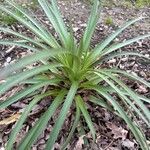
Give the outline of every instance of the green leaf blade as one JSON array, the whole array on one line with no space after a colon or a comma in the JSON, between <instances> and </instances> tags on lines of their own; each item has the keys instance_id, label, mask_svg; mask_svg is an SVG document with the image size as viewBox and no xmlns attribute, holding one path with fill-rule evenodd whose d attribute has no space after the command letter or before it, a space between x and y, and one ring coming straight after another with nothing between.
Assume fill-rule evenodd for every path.
<instances>
[{"instance_id":1,"label":"green leaf blade","mask_svg":"<svg viewBox=\"0 0 150 150\"><path fill-rule=\"evenodd\" d=\"M32 145L36 140L41 133L43 131L47 124L50 119L58 107L63 101L64 95L65 97L66 92L65 90L61 90L57 96L53 101L52 103L45 113L41 116L38 122L38 127L36 124L35 126L36 130L32 129L34 130L31 130L31 132L29 132L28 136L27 134L23 141L20 145L18 149L21 150L27 148L25 149L30 149Z\"/></svg>"},{"instance_id":2,"label":"green leaf blade","mask_svg":"<svg viewBox=\"0 0 150 150\"><path fill-rule=\"evenodd\" d=\"M15 95L0 103L0 109L4 109L12 104L25 97L26 96L27 96L31 93L39 89L44 86L50 85L54 85L60 82L61 81L56 79L52 79L50 80L44 81L40 83L38 83L27 88L19 92Z\"/></svg>"},{"instance_id":3,"label":"green leaf blade","mask_svg":"<svg viewBox=\"0 0 150 150\"><path fill-rule=\"evenodd\" d=\"M85 104L83 100L80 96L77 96L76 99L78 105L86 121L86 123L87 123L90 130L92 134L93 139L95 142L95 135L96 135L94 126L93 125L91 118L86 108Z\"/></svg>"},{"instance_id":4,"label":"green leaf blade","mask_svg":"<svg viewBox=\"0 0 150 150\"><path fill-rule=\"evenodd\" d=\"M24 112L22 114L20 118L15 127L11 133L11 134L8 141L6 148L7 150L11 150L13 146L13 144L15 140L15 138L19 132L29 113L38 101L42 100L41 99L50 95L53 94L53 91L49 91L49 92L39 95L36 96L30 103L26 108Z\"/></svg>"},{"instance_id":5,"label":"green leaf blade","mask_svg":"<svg viewBox=\"0 0 150 150\"><path fill-rule=\"evenodd\" d=\"M65 120L65 118L71 105L73 100L78 88L78 83L74 82L71 87L68 93L65 101L62 108L59 116L54 126L53 131L52 129L48 142L47 140L46 150L48 150L52 149L53 146L56 140L60 130Z\"/></svg>"}]
</instances>

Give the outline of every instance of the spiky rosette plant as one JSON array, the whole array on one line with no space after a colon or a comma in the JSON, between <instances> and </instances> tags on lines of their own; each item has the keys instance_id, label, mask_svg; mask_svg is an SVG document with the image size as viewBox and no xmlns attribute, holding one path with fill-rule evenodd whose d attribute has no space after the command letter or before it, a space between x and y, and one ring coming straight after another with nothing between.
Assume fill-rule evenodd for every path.
<instances>
[{"instance_id":1,"label":"spiky rosette plant","mask_svg":"<svg viewBox=\"0 0 150 150\"><path fill-rule=\"evenodd\" d=\"M98 19L99 1L95 0L92 9L86 28L80 43L76 43L74 38L72 32L68 30L64 23L59 11L55 0L48 1L46 0L37 0L54 28L60 39L57 39L37 20L19 6L12 1L6 0L12 9L7 9L4 5L0 6L0 10L12 16L26 27L35 35L34 39L22 34L7 28L0 27L0 31L14 35L16 38L11 41L7 40L0 40L0 44L7 45L16 45L32 51L32 54L24 57L6 67L1 69L0 74L0 79L4 81L0 86L0 95L4 94L10 89L15 86L25 85L23 90L8 98L0 103L0 109L4 109L12 104L25 98L32 97L32 99L27 106L16 124L9 137L6 147L7 150L11 150L16 136L19 132L27 118L29 114L37 103L45 99L46 97L51 96L51 104L22 140L17 149L19 150L30 149L32 145L45 128L57 109L62 108L50 134L50 136L46 144L46 150L51 150L57 138L65 120L68 112L73 104L76 109L74 116L74 122L63 146L62 149L66 147L72 136L80 120L81 113L85 120L94 140L96 137L95 130L86 106L89 101L95 104L103 107L116 114L123 119L130 129L143 150L149 150L146 139L139 125L134 121L132 119L138 116L150 127L150 112L143 102L150 103L148 98L141 96L136 93L120 80L120 76L124 76L141 83L150 88L150 83L144 80L139 77L118 69L101 68L99 64L110 59L110 58L127 55L133 55L138 57L142 57L146 59L150 59L140 53L130 52L117 52L117 50L125 46L150 36L150 34L144 35L116 44L111 44L114 39L125 29L143 18L140 18L132 20L126 23L115 32L110 35L93 49L90 46L91 38ZM38 65L34 66L30 69L27 68L28 65L32 65L34 62L38 62ZM20 12L23 15L18 15L14 13L14 9ZM88 100L85 101L84 94L88 95ZM43 94L42 88L47 89Z\"/></svg>"}]
</instances>

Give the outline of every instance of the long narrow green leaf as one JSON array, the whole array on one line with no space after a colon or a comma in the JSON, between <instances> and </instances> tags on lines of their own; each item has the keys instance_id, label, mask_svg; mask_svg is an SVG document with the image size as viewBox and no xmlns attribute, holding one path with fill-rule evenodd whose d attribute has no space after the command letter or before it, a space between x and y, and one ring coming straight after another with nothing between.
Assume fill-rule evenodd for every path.
<instances>
[{"instance_id":1,"label":"long narrow green leaf","mask_svg":"<svg viewBox=\"0 0 150 150\"><path fill-rule=\"evenodd\" d=\"M57 21L57 24L59 24L60 31L64 37L65 42L66 40L65 45L67 47L64 47L68 50L72 50L73 45L74 47L74 42L75 42L73 38L73 36L71 36L71 32L69 32L68 33L67 28L65 24L62 17L57 5L56 0L51 0L51 7L47 2L47 4L51 10L54 16Z\"/></svg>"},{"instance_id":2,"label":"long narrow green leaf","mask_svg":"<svg viewBox=\"0 0 150 150\"><path fill-rule=\"evenodd\" d=\"M59 45L55 39L50 33L50 32L47 31L46 28L42 27L42 24L36 20L32 17L31 16L30 14L29 14L23 9L18 5L15 3L11 1L6 0L7 2L8 3L16 9L31 21L41 32L45 37L46 35L46 38L50 41L52 41L50 42L54 44L50 45L54 48L59 48Z\"/></svg>"},{"instance_id":3,"label":"long narrow green leaf","mask_svg":"<svg viewBox=\"0 0 150 150\"><path fill-rule=\"evenodd\" d=\"M89 47L91 38L95 28L97 21L99 17L98 11L99 5L99 0L94 0L93 8L92 8L90 17L89 18L86 29L84 33L83 39L81 40L83 40L82 42L83 46L82 44L83 51L87 51L87 50Z\"/></svg>"},{"instance_id":4,"label":"long narrow green leaf","mask_svg":"<svg viewBox=\"0 0 150 150\"><path fill-rule=\"evenodd\" d=\"M37 84L31 86L19 92L15 95L0 103L0 109L4 109L10 105L16 102L24 97L29 95L31 93L38 89L39 89L44 86L49 85L54 85L60 82L60 80L58 79L53 79L45 81L44 81Z\"/></svg>"},{"instance_id":5,"label":"long narrow green leaf","mask_svg":"<svg viewBox=\"0 0 150 150\"><path fill-rule=\"evenodd\" d=\"M102 89L99 90L98 88L95 88L96 91L103 96L113 105L114 109L118 111L120 115L124 120L127 124L134 135L136 139L139 143L142 149L145 150L149 150L149 148L146 141L145 142L145 137L142 136L142 133L131 120L125 112L121 107L119 104L119 103L116 102L114 98L107 93L102 91Z\"/></svg>"},{"instance_id":6,"label":"long narrow green leaf","mask_svg":"<svg viewBox=\"0 0 150 150\"><path fill-rule=\"evenodd\" d=\"M24 35L14 31L8 28L0 27L0 31L2 31L6 33L9 33L16 36L20 38L28 41L29 42L41 47L45 49L46 49L46 46L39 42L28 37ZM1 41L2 41L2 40L1 39Z\"/></svg>"},{"instance_id":7,"label":"long narrow green leaf","mask_svg":"<svg viewBox=\"0 0 150 150\"><path fill-rule=\"evenodd\" d=\"M150 88L150 83L138 76L136 76L131 73L129 73L125 71L117 69L104 69L104 71L114 73L118 73L128 77L142 83L143 84Z\"/></svg>"},{"instance_id":8,"label":"long narrow green leaf","mask_svg":"<svg viewBox=\"0 0 150 150\"><path fill-rule=\"evenodd\" d=\"M147 120L145 117L135 105L131 102L129 98L127 98L127 96L116 86L109 80L106 78L104 77L107 76L111 78L120 85L120 83L119 79L116 78L115 81L113 76L112 78L112 75L105 74L105 76L99 73L95 73L97 74L102 78L113 88L114 88L114 89L123 99L124 100L132 107L135 111L144 121L148 126L150 125L148 119L149 121L150 116L150 112L149 111L139 98L136 96L136 94L128 90L126 86L122 84L121 86L128 92L130 93L130 98L131 96L133 100L134 98L134 101L139 105L140 103L140 106L139 106L143 111L147 118ZM104 75L104 72L103 73Z\"/></svg>"},{"instance_id":9,"label":"long narrow green leaf","mask_svg":"<svg viewBox=\"0 0 150 150\"><path fill-rule=\"evenodd\" d=\"M66 38L70 38L68 36L68 34L67 29L63 20L61 16L61 14L59 10L57 5L56 0L51 0L52 6L52 12L54 12L55 17L57 20L59 24L62 31L62 32ZM68 40L69 40L69 39L68 39Z\"/></svg>"},{"instance_id":10,"label":"long narrow green leaf","mask_svg":"<svg viewBox=\"0 0 150 150\"><path fill-rule=\"evenodd\" d=\"M129 21L126 23L120 28L115 32L111 34L108 38L105 39L107 40L102 41L102 43L95 47L94 52L94 54L93 55L97 57L106 46L109 46L107 45L111 43L110 42L114 39L123 31L128 27L138 21L144 18L141 17L139 18L137 18L133 20Z\"/></svg>"},{"instance_id":11,"label":"long narrow green leaf","mask_svg":"<svg viewBox=\"0 0 150 150\"><path fill-rule=\"evenodd\" d=\"M88 81L82 83L81 86L82 87L86 87L86 85L93 84L97 85L99 83L104 80L102 79L98 76L95 74L94 75L92 70L91 73L90 72L87 76L86 74L86 78Z\"/></svg>"},{"instance_id":12,"label":"long narrow green leaf","mask_svg":"<svg viewBox=\"0 0 150 150\"><path fill-rule=\"evenodd\" d=\"M66 91L62 90L61 90L56 98L55 98L50 106L46 112L41 116L39 120L40 120L38 124L38 125L37 127L35 123L35 126L32 128L36 128L36 130L31 130L31 133L29 130L29 134L27 134L25 138L22 141L22 142L18 148L18 150L27 149L31 149L32 144L33 144L44 129L46 126L48 122L58 107L63 101L63 99L66 93Z\"/></svg>"},{"instance_id":13,"label":"long narrow green leaf","mask_svg":"<svg viewBox=\"0 0 150 150\"><path fill-rule=\"evenodd\" d=\"M142 132L138 128L134 122L131 122L130 118L128 118L127 114L124 112L123 107L122 109L118 102L116 102L114 98L109 94L103 90L103 88L96 85L91 85L91 86L87 88L92 89L96 91L105 98L113 105L114 109L118 111L119 112L119 116L121 116L123 118L130 128L137 140L138 141L139 141L141 146L143 150L145 150L145 148L148 150L149 150L148 147L145 137Z\"/></svg>"},{"instance_id":14,"label":"long narrow green leaf","mask_svg":"<svg viewBox=\"0 0 150 150\"><path fill-rule=\"evenodd\" d=\"M37 102L41 100L43 98L53 94L55 91L49 91L43 94L39 95L38 95L34 98L26 108L24 112L22 114L15 127L12 131L7 144L6 147L7 150L11 150L13 146L13 144L15 140L15 138L19 132L22 127L22 126L26 119L28 115Z\"/></svg>"},{"instance_id":15,"label":"long narrow green leaf","mask_svg":"<svg viewBox=\"0 0 150 150\"><path fill-rule=\"evenodd\" d=\"M61 110L60 115L59 115L57 120L52 131L51 132L50 136L48 142L47 140L46 150L51 150L58 136L60 130L65 120L67 114L74 98L78 88L78 83L74 82L71 87L68 93L65 101Z\"/></svg>"},{"instance_id":16,"label":"long narrow green leaf","mask_svg":"<svg viewBox=\"0 0 150 150\"><path fill-rule=\"evenodd\" d=\"M95 129L92 122L91 118L86 108L85 104L83 100L80 96L77 96L76 99L78 105L83 115L90 130L92 134L94 142L95 140L95 136L96 132L95 134Z\"/></svg>"},{"instance_id":17,"label":"long narrow green leaf","mask_svg":"<svg viewBox=\"0 0 150 150\"><path fill-rule=\"evenodd\" d=\"M150 122L150 111L149 110L138 97L131 89L127 87L124 83L114 76L112 75L110 75L106 73L105 72L105 76L107 74L107 76L108 76L112 79L122 87L123 87L126 92L129 93L130 97L132 97L132 98L136 103L143 111L147 117L149 121L148 125Z\"/></svg>"},{"instance_id":18,"label":"long narrow green leaf","mask_svg":"<svg viewBox=\"0 0 150 150\"><path fill-rule=\"evenodd\" d=\"M104 100L102 98L98 98L94 96L90 96L90 99L89 100L94 103L99 105L109 110L110 111L115 113L113 108Z\"/></svg>"},{"instance_id":19,"label":"long narrow green leaf","mask_svg":"<svg viewBox=\"0 0 150 150\"><path fill-rule=\"evenodd\" d=\"M55 14L56 10L58 12L55 7L54 4L56 2L53 2L53 7L51 6L47 0L46 1L44 0L38 0L39 3L43 9L48 18L53 25L53 26L55 29L57 33L59 33L60 38L62 42L64 45L65 46L67 47L68 43L68 39L70 41L69 37L70 39L70 37L66 31L64 30L66 30L64 25L63 24L61 18L60 20L60 15L59 18L56 12Z\"/></svg>"},{"instance_id":20,"label":"long narrow green leaf","mask_svg":"<svg viewBox=\"0 0 150 150\"><path fill-rule=\"evenodd\" d=\"M34 75L38 74L51 68L54 68L59 66L61 65L44 65L46 66L42 66L26 71L25 71L19 74L9 78L10 79L6 80L6 82L1 85L0 86L0 94L3 94L4 93L12 87L24 80L28 78L33 76Z\"/></svg>"},{"instance_id":21,"label":"long narrow green leaf","mask_svg":"<svg viewBox=\"0 0 150 150\"><path fill-rule=\"evenodd\" d=\"M15 71L16 71L23 68L28 65L34 62L39 61L44 59L53 57L59 54L64 53L64 52L52 49L51 50L51 51L46 50L35 52L37 53L32 54L29 56L27 56L19 60L18 62L11 64L8 66L0 70L0 79L3 79L8 76Z\"/></svg>"},{"instance_id":22,"label":"long narrow green leaf","mask_svg":"<svg viewBox=\"0 0 150 150\"><path fill-rule=\"evenodd\" d=\"M65 142L62 147L61 149L64 150L67 146L70 141L77 126L79 122L81 111L80 113L80 109L76 101L76 113L74 122L70 132L69 133L69 134L66 140L65 141Z\"/></svg>"},{"instance_id":23,"label":"long narrow green leaf","mask_svg":"<svg viewBox=\"0 0 150 150\"><path fill-rule=\"evenodd\" d=\"M4 7L5 6L0 5L0 10L1 10L7 13L13 17L28 28L32 31L39 37L43 40L48 44L53 47L53 42L48 39L46 38L48 37L44 36L42 32L35 26L30 22L24 19L24 17L16 14L11 10Z\"/></svg>"},{"instance_id":24,"label":"long narrow green leaf","mask_svg":"<svg viewBox=\"0 0 150 150\"><path fill-rule=\"evenodd\" d=\"M22 140L20 144L19 142L18 148L19 150L19 148L24 146L25 147L29 141L29 140L32 136L34 133L35 132L39 131L37 129L39 125L41 122L40 118L37 122L36 120L36 123L29 131L26 135ZM24 149L24 148L23 147L23 149Z\"/></svg>"},{"instance_id":25,"label":"long narrow green leaf","mask_svg":"<svg viewBox=\"0 0 150 150\"><path fill-rule=\"evenodd\" d=\"M144 102L149 103L150 105L150 99L144 96L142 96L136 93L137 97ZM130 96L130 94L125 91L122 91L125 95Z\"/></svg>"},{"instance_id":26,"label":"long narrow green leaf","mask_svg":"<svg viewBox=\"0 0 150 150\"><path fill-rule=\"evenodd\" d=\"M23 43L21 43L17 41L9 41L5 40L7 41L1 40L0 39L0 44L5 45L10 45L15 46L13 45L17 46L29 49L33 51L38 51L38 49Z\"/></svg>"},{"instance_id":27,"label":"long narrow green leaf","mask_svg":"<svg viewBox=\"0 0 150 150\"><path fill-rule=\"evenodd\" d=\"M122 56L135 56L144 58L149 60L150 58L147 57L143 54L135 52L125 52L121 51L120 53L118 52L110 54L109 55L105 57L101 60L98 62L106 61L115 57Z\"/></svg>"},{"instance_id":28,"label":"long narrow green leaf","mask_svg":"<svg viewBox=\"0 0 150 150\"><path fill-rule=\"evenodd\" d=\"M103 56L112 52L118 49L133 43L138 41L139 40L144 39L148 37L150 37L150 34L146 34L148 35L142 35L135 38L133 38L124 42L116 44L113 45L105 49L98 54L101 56Z\"/></svg>"},{"instance_id":29,"label":"long narrow green leaf","mask_svg":"<svg viewBox=\"0 0 150 150\"><path fill-rule=\"evenodd\" d=\"M112 87L108 86L108 87L102 87L103 91L108 92L108 93L115 93L116 91ZM136 94L140 100L141 100L148 103L150 103L150 99L144 96L142 96L136 93ZM130 96L129 93L126 92L125 90L122 89L120 89L123 94L127 96ZM88 89L91 85L95 85L95 84L88 84L88 85L83 86L85 89ZM81 86L82 87L82 86Z\"/></svg>"}]
</instances>

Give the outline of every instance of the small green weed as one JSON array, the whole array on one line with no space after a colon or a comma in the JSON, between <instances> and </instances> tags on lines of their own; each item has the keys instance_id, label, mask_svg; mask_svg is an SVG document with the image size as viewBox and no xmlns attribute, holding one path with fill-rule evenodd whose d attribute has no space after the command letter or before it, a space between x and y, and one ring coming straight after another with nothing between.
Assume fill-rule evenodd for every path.
<instances>
[{"instance_id":1,"label":"small green weed","mask_svg":"<svg viewBox=\"0 0 150 150\"><path fill-rule=\"evenodd\" d=\"M30 9L35 10L38 8L38 0L31 0L30 2L26 3L22 3L22 7Z\"/></svg>"},{"instance_id":2,"label":"small green weed","mask_svg":"<svg viewBox=\"0 0 150 150\"><path fill-rule=\"evenodd\" d=\"M135 2L135 6L138 8L141 8L145 6L149 6L148 5L150 6L150 0L138 0Z\"/></svg>"},{"instance_id":3,"label":"small green weed","mask_svg":"<svg viewBox=\"0 0 150 150\"><path fill-rule=\"evenodd\" d=\"M109 26L112 26L114 23L112 17L110 17L110 16L105 19L105 24Z\"/></svg>"},{"instance_id":4,"label":"small green weed","mask_svg":"<svg viewBox=\"0 0 150 150\"><path fill-rule=\"evenodd\" d=\"M4 13L1 13L0 16L0 22L1 24L10 25L16 24L18 21L11 16Z\"/></svg>"}]
</instances>

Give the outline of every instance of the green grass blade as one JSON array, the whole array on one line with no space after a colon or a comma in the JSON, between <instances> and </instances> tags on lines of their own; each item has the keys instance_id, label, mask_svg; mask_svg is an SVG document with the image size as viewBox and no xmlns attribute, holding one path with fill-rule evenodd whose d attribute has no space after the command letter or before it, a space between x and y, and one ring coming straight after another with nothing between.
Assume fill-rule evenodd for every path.
<instances>
[{"instance_id":1,"label":"green grass blade","mask_svg":"<svg viewBox=\"0 0 150 150\"><path fill-rule=\"evenodd\" d=\"M103 91L110 93L115 93L116 92L113 88L109 86L110 87L102 87ZM150 103L150 99L144 96L142 96L136 93L136 94L140 100L141 100L147 103ZM127 96L130 96L129 93L128 94L125 90L121 89L120 89L123 94ZM86 86L83 86L84 88L89 89L91 88L89 87L95 84L90 84ZM81 85L81 87L82 87L82 86Z\"/></svg>"},{"instance_id":2,"label":"green grass blade","mask_svg":"<svg viewBox=\"0 0 150 150\"><path fill-rule=\"evenodd\" d=\"M147 117L149 121L149 122L149 123L146 123L150 126L150 124L149 125L150 122L150 112L149 110L138 97L139 96L135 94L137 93L135 93L129 88L121 81L119 79L112 75L108 75L110 74L105 73L105 75L108 74L106 75L108 76L121 86L128 94L129 92L129 95L136 103L142 110Z\"/></svg>"},{"instance_id":3,"label":"green grass blade","mask_svg":"<svg viewBox=\"0 0 150 150\"><path fill-rule=\"evenodd\" d=\"M36 123L29 131L26 135L22 140L20 144L18 146L18 150L22 148L23 146L23 150L24 149L30 140L30 139L34 133L38 131L37 128L38 128L40 123L41 123L41 122L40 118L37 122L36 120Z\"/></svg>"},{"instance_id":4,"label":"green grass blade","mask_svg":"<svg viewBox=\"0 0 150 150\"><path fill-rule=\"evenodd\" d=\"M142 96L136 93L137 97L144 102L145 102L150 104L150 99L144 96ZM125 95L130 96L129 93L128 93L125 91L122 92L125 94Z\"/></svg>"},{"instance_id":5,"label":"green grass blade","mask_svg":"<svg viewBox=\"0 0 150 150\"><path fill-rule=\"evenodd\" d=\"M68 35L67 29L64 22L62 18L59 10L57 5L56 0L51 0L52 5L51 3L52 7L52 11L55 16L55 17L57 20L57 21L59 24L63 34L64 34L64 37L69 38L69 33ZM69 40L68 38L67 40Z\"/></svg>"},{"instance_id":6,"label":"green grass blade","mask_svg":"<svg viewBox=\"0 0 150 150\"><path fill-rule=\"evenodd\" d=\"M54 48L59 48L59 45L55 39L46 29L47 28L43 28L42 24L29 15L29 13L28 13L23 9L21 8L23 7L21 7L15 3L11 1L6 0L7 2L8 3L16 9L26 17L30 20L29 21L33 23L41 32L45 37L46 35L46 38L50 41L52 42L50 43L54 43L50 45Z\"/></svg>"},{"instance_id":7,"label":"green grass blade","mask_svg":"<svg viewBox=\"0 0 150 150\"><path fill-rule=\"evenodd\" d=\"M39 89L44 86L49 85L54 85L60 82L60 80L58 79L53 79L45 81L44 81L40 83L33 85L19 92L13 96L4 101L0 103L0 109L4 109L10 105L16 102L24 97L29 95L31 93Z\"/></svg>"},{"instance_id":8,"label":"green grass blade","mask_svg":"<svg viewBox=\"0 0 150 150\"><path fill-rule=\"evenodd\" d=\"M52 7L49 3L50 2L48 2L44 0L38 0L39 3L43 9L45 13L55 29L57 33L59 33L60 38L63 44L66 46L68 42L68 34L67 36L64 30L64 27L61 27L62 23L61 25L59 21L60 17L58 18L57 19L58 13L56 16L55 12L56 10L54 11Z\"/></svg>"},{"instance_id":9,"label":"green grass blade","mask_svg":"<svg viewBox=\"0 0 150 150\"><path fill-rule=\"evenodd\" d=\"M38 74L47 70L51 68L54 68L60 66L58 65L47 65L43 66L37 67L36 68L26 71L23 72L18 74L11 77L7 80L6 81L6 82L1 85L0 86L0 94L3 94L4 93L12 87L24 80L28 78L33 76L34 75Z\"/></svg>"},{"instance_id":10,"label":"green grass blade","mask_svg":"<svg viewBox=\"0 0 150 150\"><path fill-rule=\"evenodd\" d=\"M44 41L48 44L53 47L53 43L50 43L52 42L48 39L46 38L48 37L44 36L42 32L35 26L30 22L24 19L24 17L16 14L11 10L4 7L5 6L0 5L0 10L4 11L5 12L13 17L28 28L33 32Z\"/></svg>"},{"instance_id":11,"label":"green grass blade","mask_svg":"<svg viewBox=\"0 0 150 150\"><path fill-rule=\"evenodd\" d=\"M92 36L95 29L96 24L99 18L98 10L99 6L99 2L98 0L94 0L93 8L92 8L90 17L89 18L86 29L84 33L84 35L82 39L84 41L80 42L82 43L82 47L83 51L87 51L90 45L90 41Z\"/></svg>"},{"instance_id":12,"label":"green grass blade","mask_svg":"<svg viewBox=\"0 0 150 150\"><path fill-rule=\"evenodd\" d=\"M149 148L145 140L145 137L142 136L142 133L131 120L120 105L118 105L120 104L116 102L114 98L107 93L102 91L103 90L99 90L98 88L94 89L100 94L103 96L113 105L114 109L118 111L120 115L124 120L127 124L130 129L134 135L136 139L139 143L142 149L143 150L149 150Z\"/></svg>"},{"instance_id":13,"label":"green grass blade","mask_svg":"<svg viewBox=\"0 0 150 150\"><path fill-rule=\"evenodd\" d=\"M94 55L93 53L94 57L97 57L99 54L99 52L100 54L102 50L103 52L103 50L107 45L108 47L108 43L109 45L111 41L115 39L118 35L128 27L138 21L144 18L141 17L139 18L137 18L133 20L129 21L126 23L120 28L115 32L111 34L108 38L105 39L107 40L105 40L94 49Z\"/></svg>"},{"instance_id":14,"label":"green grass blade","mask_svg":"<svg viewBox=\"0 0 150 150\"><path fill-rule=\"evenodd\" d=\"M65 150L65 149L69 143L77 126L79 122L81 111L80 113L80 109L76 101L76 113L74 122L70 132L69 133L69 134L66 140L65 141L65 142L62 147L61 149L64 150Z\"/></svg>"},{"instance_id":15,"label":"green grass blade","mask_svg":"<svg viewBox=\"0 0 150 150\"><path fill-rule=\"evenodd\" d=\"M15 127L12 131L7 144L6 147L7 150L11 150L13 146L13 144L17 135L18 134L20 130L28 115L37 102L41 100L43 98L53 94L55 92L53 91L49 91L49 92L39 95L36 96L29 104L26 108L24 112L22 114Z\"/></svg>"},{"instance_id":16,"label":"green grass blade","mask_svg":"<svg viewBox=\"0 0 150 150\"><path fill-rule=\"evenodd\" d=\"M131 39L121 43L115 44L105 49L100 53L99 52L100 56L104 56L118 49L133 43L138 41L139 40L144 39L148 37L150 37L150 34L146 34L148 35L137 36L139 37L133 38Z\"/></svg>"},{"instance_id":17,"label":"green grass blade","mask_svg":"<svg viewBox=\"0 0 150 150\"><path fill-rule=\"evenodd\" d=\"M88 80L80 85L83 87L87 87L85 86L91 84L93 85L94 83L96 85L102 81L104 80L102 79L98 76L95 74L94 75L92 70L91 73L87 74L86 79Z\"/></svg>"},{"instance_id":18,"label":"green grass blade","mask_svg":"<svg viewBox=\"0 0 150 150\"><path fill-rule=\"evenodd\" d=\"M95 73L97 74L107 82L117 93L118 94L122 97L125 103L127 102L134 110L144 121L148 126L150 126L149 121L148 121L150 117L150 112L142 102L136 95L134 92L129 91L129 87L128 89L127 86L123 85L124 84L120 82L122 81L118 81L120 80L114 77L111 77L114 75L110 74L112 75L108 75L108 73L106 73L102 72L106 75L105 76L99 73ZM130 96L139 106L143 111L146 116L146 117L141 113L139 109L135 106L129 98L127 98L127 97L118 87L113 84L113 82L110 82L112 81L104 77L107 76L114 80L116 82L128 92L129 92ZM147 120L146 118L147 116Z\"/></svg>"},{"instance_id":19,"label":"green grass blade","mask_svg":"<svg viewBox=\"0 0 150 150\"><path fill-rule=\"evenodd\" d=\"M23 43L16 41L9 41L5 40L7 41L1 40L0 39L0 44L3 45L10 45L15 46L13 45L21 47L32 50L33 51L38 51L38 49Z\"/></svg>"},{"instance_id":20,"label":"green grass blade","mask_svg":"<svg viewBox=\"0 0 150 150\"><path fill-rule=\"evenodd\" d=\"M86 106L83 100L80 96L77 96L76 99L78 105L83 115L90 130L92 134L93 139L95 142L95 135L96 135L94 126L93 125L91 118L86 108Z\"/></svg>"},{"instance_id":21,"label":"green grass blade","mask_svg":"<svg viewBox=\"0 0 150 150\"><path fill-rule=\"evenodd\" d=\"M92 102L102 107L103 107L112 112L114 112L114 110L104 99L95 97L96 96L90 96L90 100L89 98L90 102Z\"/></svg>"},{"instance_id":22,"label":"green grass blade","mask_svg":"<svg viewBox=\"0 0 150 150\"><path fill-rule=\"evenodd\" d=\"M51 131L49 139L47 142L46 149L44 150L51 150L58 136L60 130L65 120L67 114L74 98L78 88L78 83L74 82L71 87L68 93L65 101L61 110L60 115L59 115L57 120L52 131Z\"/></svg>"},{"instance_id":23,"label":"green grass blade","mask_svg":"<svg viewBox=\"0 0 150 150\"><path fill-rule=\"evenodd\" d=\"M110 54L107 56L103 58L104 59L99 61L99 62L104 61L106 61L115 57L126 56L135 56L144 58L150 60L150 58L147 57L143 54L142 54L135 52L122 52L121 50L121 53L118 52Z\"/></svg>"},{"instance_id":24,"label":"green grass blade","mask_svg":"<svg viewBox=\"0 0 150 150\"><path fill-rule=\"evenodd\" d=\"M143 84L150 88L150 83L138 76L136 76L131 73L129 73L125 71L117 69L105 69L103 70L107 72L110 73L108 72L113 73L118 73L130 78L142 83Z\"/></svg>"},{"instance_id":25,"label":"green grass blade","mask_svg":"<svg viewBox=\"0 0 150 150\"><path fill-rule=\"evenodd\" d=\"M10 73L14 73L13 72L23 68L28 65L37 61L43 60L44 59L53 57L59 54L59 53L63 53L63 52L56 50L46 51L48 50L42 50L44 51L40 51L30 55L31 56L26 56L21 59L15 63L11 64L8 66L0 70L0 79L3 79L8 76L12 74Z\"/></svg>"},{"instance_id":26,"label":"green grass blade","mask_svg":"<svg viewBox=\"0 0 150 150\"><path fill-rule=\"evenodd\" d=\"M28 41L29 42L33 44L43 48L46 49L46 46L45 46L39 42L28 37L27 37L24 35L14 31L8 28L6 28L0 27L0 31L2 31L6 33L8 33L14 35L15 35L15 36ZM1 41L2 41L2 40L1 39Z\"/></svg>"},{"instance_id":27,"label":"green grass blade","mask_svg":"<svg viewBox=\"0 0 150 150\"><path fill-rule=\"evenodd\" d=\"M53 101L52 103L45 113L41 116L38 122L38 126L37 127L35 123L35 126L32 128L36 128L36 130L30 130L32 131L28 133L30 134L27 134L25 138L23 139L21 144L20 144L18 148L19 150L26 149L31 149L32 144L33 144L42 132L46 126L48 122L58 107L63 101L63 99L66 93L66 91L62 90L61 90L57 96Z\"/></svg>"}]
</instances>

